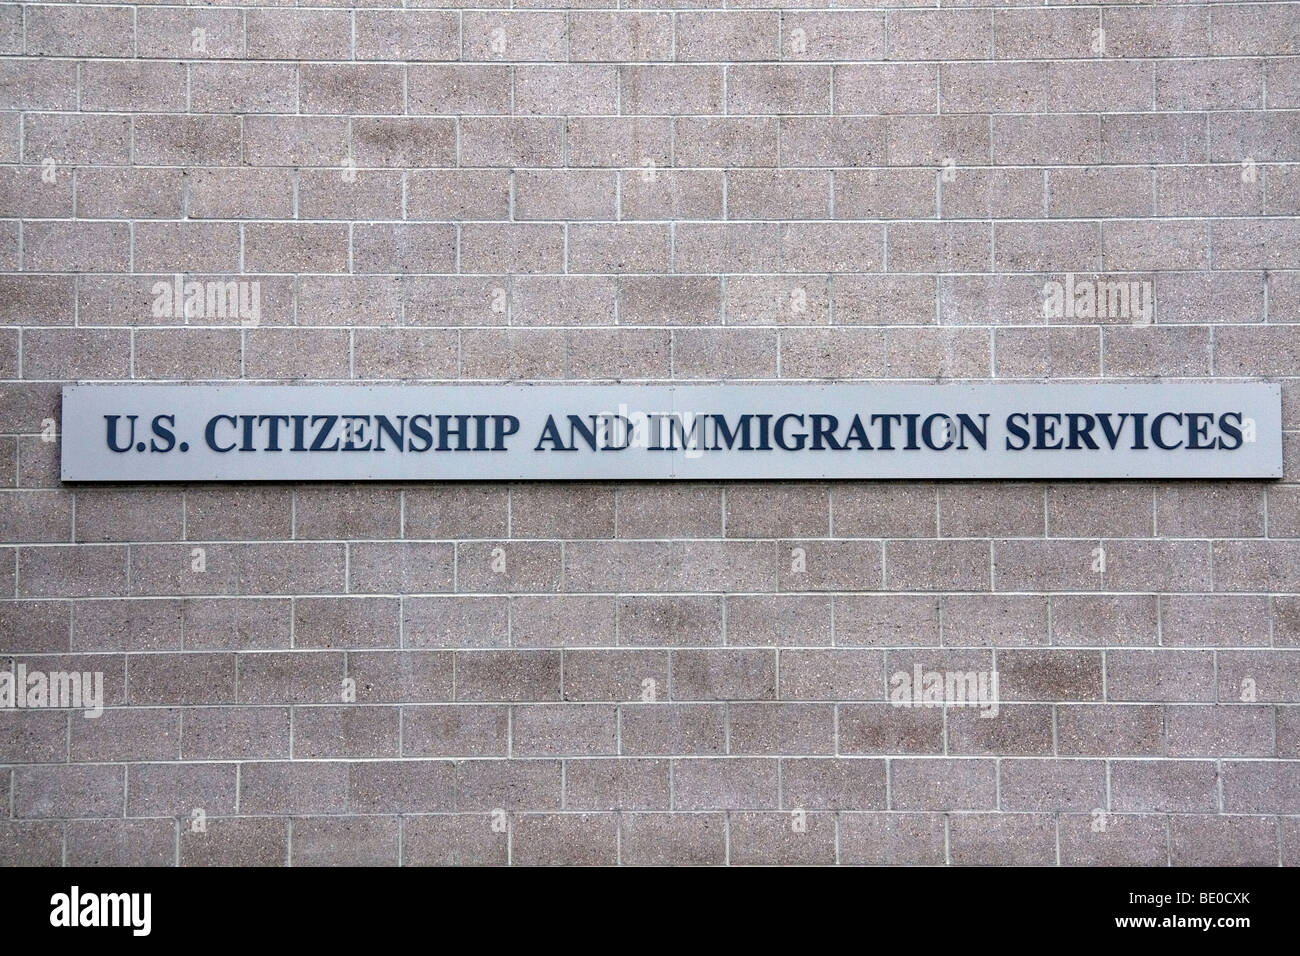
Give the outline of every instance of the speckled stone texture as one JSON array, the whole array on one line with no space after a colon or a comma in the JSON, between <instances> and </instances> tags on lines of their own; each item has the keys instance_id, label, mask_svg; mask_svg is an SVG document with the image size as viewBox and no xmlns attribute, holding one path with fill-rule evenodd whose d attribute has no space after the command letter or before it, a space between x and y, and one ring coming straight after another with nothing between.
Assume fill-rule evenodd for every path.
<instances>
[{"instance_id":1,"label":"speckled stone texture","mask_svg":"<svg viewBox=\"0 0 1300 956\"><path fill-rule=\"evenodd\" d=\"M1067 4L665 0L578 3L384 0L364 6L234 3L0 3L0 669L101 674L104 715L46 708L0 710L0 863L9 865L994 864L1298 864L1300 850L1300 3ZM60 385L73 381L290 382L1213 381L1281 382L1286 471L1281 482L844 482L63 486L55 437ZM927 673L999 676L995 699L976 706L896 707L895 677ZM1133 282L1150 311L1044 313L1045 285ZM257 309L177 309L156 299L176 278L257 288Z\"/></svg>"}]
</instances>

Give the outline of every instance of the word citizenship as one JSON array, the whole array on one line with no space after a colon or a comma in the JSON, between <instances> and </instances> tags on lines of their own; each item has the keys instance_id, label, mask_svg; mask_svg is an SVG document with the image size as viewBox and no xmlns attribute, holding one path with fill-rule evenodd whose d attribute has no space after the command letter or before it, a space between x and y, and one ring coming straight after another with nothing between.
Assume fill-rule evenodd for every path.
<instances>
[{"instance_id":1,"label":"word citizenship","mask_svg":"<svg viewBox=\"0 0 1300 956\"><path fill-rule=\"evenodd\" d=\"M64 481L481 480L1096 478L1268 478L1282 475L1280 386L1269 383L1122 385L884 385L847 383L823 385L592 386L470 385L461 386L75 385L63 389L62 472Z\"/></svg>"}]
</instances>

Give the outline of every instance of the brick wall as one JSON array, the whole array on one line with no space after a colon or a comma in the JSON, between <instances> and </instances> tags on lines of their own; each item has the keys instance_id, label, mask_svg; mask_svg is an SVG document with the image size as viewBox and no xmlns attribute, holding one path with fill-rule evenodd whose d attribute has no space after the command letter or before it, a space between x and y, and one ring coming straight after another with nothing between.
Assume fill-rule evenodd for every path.
<instances>
[{"instance_id":1,"label":"brick wall","mask_svg":"<svg viewBox=\"0 0 1300 956\"><path fill-rule=\"evenodd\" d=\"M509 10L412 0L407 7L0 4L0 647L6 667L103 673L104 716L38 708L0 713L0 860L6 863L519 863L551 862L1296 863L1300 858L1300 514L1296 430L1300 428L1300 3L889 6L727 10L710 0ZM66 381L1130 381L1221 378L1282 381L1288 464L1282 483L1120 482L62 486L52 427ZM886 680L915 668L1000 674L1000 712L890 706ZM1046 281L1148 282L1156 310L1148 317L1043 314ZM256 316L157 308L156 282L257 282Z\"/></svg>"}]
</instances>

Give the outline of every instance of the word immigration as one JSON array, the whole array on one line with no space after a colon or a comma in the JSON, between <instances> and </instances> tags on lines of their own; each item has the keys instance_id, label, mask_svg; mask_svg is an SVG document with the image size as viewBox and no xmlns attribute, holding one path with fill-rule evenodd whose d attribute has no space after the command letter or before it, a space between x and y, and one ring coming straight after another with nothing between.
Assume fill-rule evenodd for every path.
<instances>
[{"instance_id":1,"label":"word immigration","mask_svg":"<svg viewBox=\"0 0 1300 956\"><path fill-rule=\"evenodd\" d=\"M137 480L508 479L1111 477L1272 477L1281 475L1280 388L1273 384L1069 385L845 385L742 386L68 386L64 388L62 477L67 481Z\"/></svg>"}]
</instances>

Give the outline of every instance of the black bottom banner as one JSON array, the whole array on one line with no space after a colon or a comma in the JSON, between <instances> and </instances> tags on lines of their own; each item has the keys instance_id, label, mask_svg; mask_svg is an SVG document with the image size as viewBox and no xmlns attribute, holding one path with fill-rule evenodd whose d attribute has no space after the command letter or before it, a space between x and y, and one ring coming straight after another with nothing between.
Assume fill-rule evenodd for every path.
<instances>
[{"instance_id":1,"label":"black bottom banner","mask_svg":"<svg viewBox=\"0 0 1300 956\"><path fill-rule=\"evenodd\" d=\"M996 946L1015 940L1071 941L1097 938L1183 945L1196 938L1224 947L1266 941L1294 925L1294 872L1283 869L924 869L676 871L620 869L550 871L299 869L288 871L229 869L67 869L4 870L7 939L42 936L52 943L75 934L77 947L102 942L129 947L159 942L245 945L257 938L340 946L426 931L432 921L472 942L498 943L511 931L532 935L568 926L570 945L607 920L623 924L648 942L686 919L699 930L715 927L732 941L750 933L766 934L782 926L838 935L847 932L872 943L893 942L945 951L964 945Z\"/></svg>"}]
</instances>

